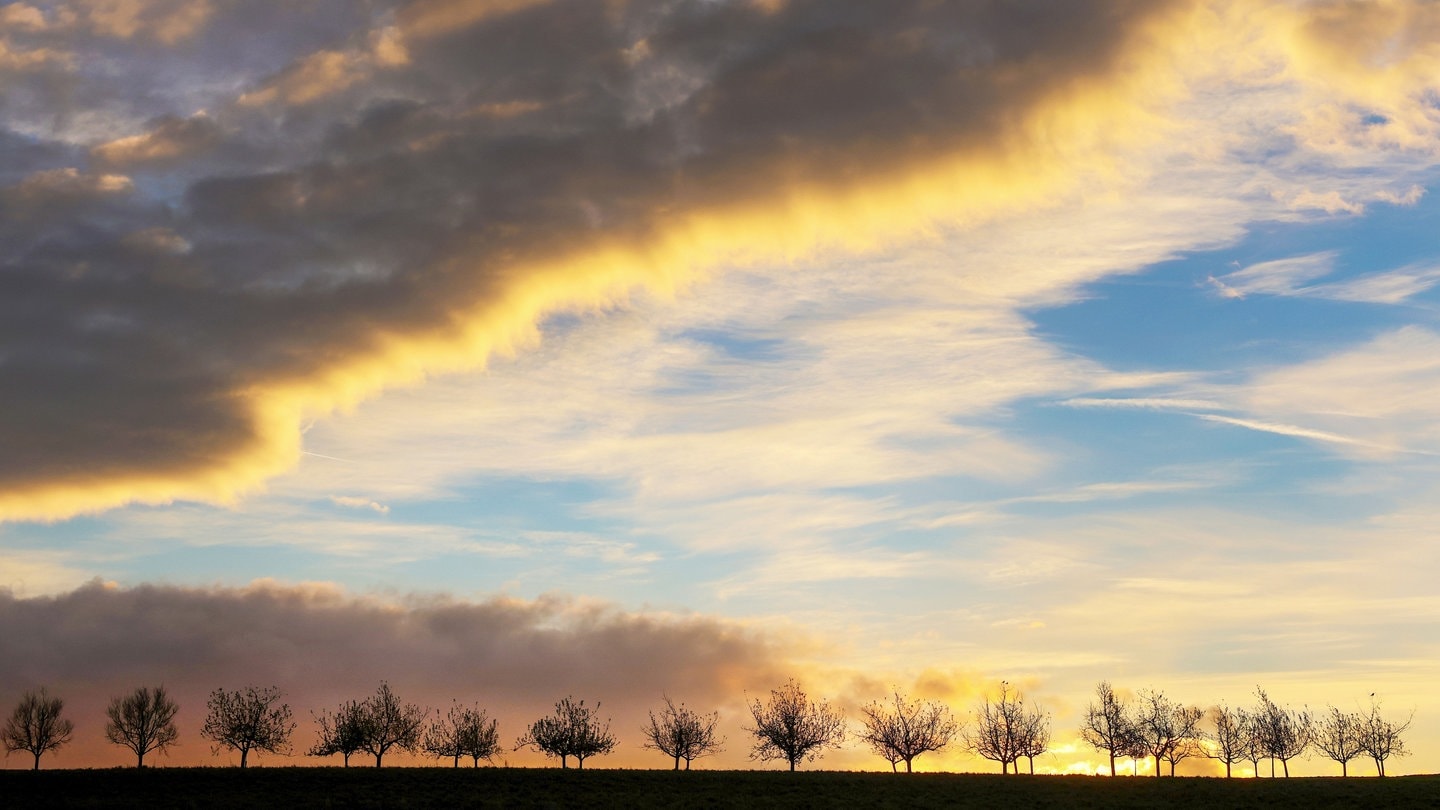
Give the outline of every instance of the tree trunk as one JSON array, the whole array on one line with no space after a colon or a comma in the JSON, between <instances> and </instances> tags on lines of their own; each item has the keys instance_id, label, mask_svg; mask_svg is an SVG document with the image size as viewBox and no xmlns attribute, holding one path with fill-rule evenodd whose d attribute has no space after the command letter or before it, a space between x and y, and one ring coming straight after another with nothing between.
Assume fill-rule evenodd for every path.
<instances>
[{"instance_id":1,"label":"tree trunk","mask_svg":"<svg viewBox=\"0 0 1440 810\"><path fill-rule=\"evenodd\" d=\"M1027 756L1029 775L1034 775L1034 758L1032 754L1031 756Z\"/></svg>"},{"instance_id":2,"label":"tree trunk","mask_svg":"<svg viewBox=\"0 0 1440 810\"><path fill-rule=\"evenodd\" d=\"M675 754L674 761L674 770L680 770L680 756ZM687 764L687 770L688 768L688 762Z\"/></svg>"},{"instance_id":3,"label":"tree trunk","mask_svg":"<svg viewBox=\"0 0 1440 810\"><path fill-rule=\"evenodd\" d=\"M38 752L34 752L34 762L32 770L38 771L40 766L40 758L41 754Z\"/></svg>"},{"instance_id":4,"label":"tree trunk","mask_svg":"<svg viewBox=\"0 0 1440 810\"><path fill-rule=\"evenodd\" d=\"M383 751L375 753L376 764L375 767L379 769L382 765Z\"/></svg>"},{"instance_id":5,"label":"tree trunk","mask_svg":"<svg viewBox=\"0 0 1440 810\"><path fill-rule=\"evenodd\" d=\"M145 767L143 765L144 750L140 751L137 751L137 769Z\"/></svg>"},{"instance_id":6,"label":"tree trunk","mask_svg":"<svg viewBox=\"0 0 1440 810\"><path fill-rule=\"evenodd\" d=\"M1288 766L1288 759L1282 760L1284 774L1285 778L1289 779Z\"/></svg>"},{"instance_id":7,"label":"tree trunk","mask_svg":"<svg viewBox=\"0 0 1440 810\"><path fill-rule=\"evenodd\" d=\"M1226 764L1226 777L1227 779L1231 778L1231 763L1227 761Z\"/></svg>"},{"instance_id":8,"label":"tree trunk","mask_svg":"<svg viewBox=\"0 0 1440 810\"><path fill-rule=\"evenodd\" d=\"M241 755L241 759L239 767L242 769L246 768L247 764L248 752L248 748L241 748L240 751Z\"/></svg>"},{"instance_id":9,"label":"tree trunk","mask_svg":"<svg viewBox=\"0 0 1440 810\"><path fill-rule=\"evenodd\" d=\"M459 753L454 755L453 766L456 770L459 768L460 757Z\"/></svg>"},{"instance_id":10,"label":"tree trunk","mask_svg":"<svg viewBox=\"0 0 1440 810\"><path fill-rule=\"evenodd\" d=\"M584 757L577 756L577 769L583 770Z\"/></svg>"},{"instance_id":11,"label":"tree trunk","mask_svg":"<svg viewBox=\"0 0 1440 810\"><path fill-rule=\"evenodd\" d=\"M1160 763L1160 757L1158 754L1154 756L1155 768L1155 777L1159 778L1162 774Z\"/></svg>"},{"instance_id":12,"label":"tree trunk","mask_svg":"<svg viewBox=\"0 0 1440 810\"><path fill-rule=\"evenodd\" d=\"M907 773L913 773L912 762L912 758L907 758L905 761L907 768Z\"/></svg>"},{"instance_id":13,"label":"tree trunk","mask_svg":"<svg viewBox=\"0 0 1440 810\"><path fill-rule=\"evenodd\" d=\"M686 771L690 770L691 765L691 761L688 757L686 760L685 758L685 769Z\"/></svg>"},{"instance_id":14,"label":"tree trunk","mask_svg":"<svg viewBox=\"0 0 1440 810\"><path fill-rule=\"evenodd\" d=\"M1175 775L1176 761L1171 761L1170 763L1169 776L1174 777Z\"/></svg>"},{"instance_id":15,"label":"tree trunk","mask_svg":"<svg viewBox=\"0 0 1440 810\"><path fill-rule=\"evenodd\" d=\"M1342 768L1342 778L1348 777L1348 762L1343 761L1341 762Z\"/></svg>"},{"instance_id":16,"label":"tree trunk","mask_svg":"<svg viewBox=\"0 0 1440 810\"><path fill-rule=\"evenodd\" d=\"M793 773L796 769L796 763L794 758L788 759L789 766L789 770Z\"/></svg>"},{"instance_id":17,"label":"tree trunk","mask_svg":"<svg viewBox=\"0 0 1440 810\"><path fill-rule=\"evenodd\" d=\"M562 770L568 768L568 759L566 754L561 754Z\"/></svg>"},{"instance_id":18,"label":"tree trunk","mask_svg":"<svg viewBox=\"0 0 1440 810\"><path fill-rule=\"evenodd\" d=\"M1109 756L1110 770L1110 776L1116 776L1115 759L1114 753L1112 749Z\"/></svg>"}]
</instances>

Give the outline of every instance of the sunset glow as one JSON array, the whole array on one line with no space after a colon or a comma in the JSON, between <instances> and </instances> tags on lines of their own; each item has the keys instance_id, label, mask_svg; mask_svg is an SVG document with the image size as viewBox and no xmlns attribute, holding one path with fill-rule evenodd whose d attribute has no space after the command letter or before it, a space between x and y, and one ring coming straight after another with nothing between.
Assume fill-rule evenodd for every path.
<instances>
[{"instance_id":1,"label":"sunset glow","mask_svg":"<svg viewBox=\"0 0 1440 810\"><path fill-rule=\"evenodd\" d=\"M41 687L64 698L77 732L47 767L133 765L101 732L105 702L127 688L163 681L180 703L181 745L157 764L226 764L198 736L206 694L218 687L279 686L300 721L296 751L310 747L311 715L390 683L407 701L487 705L507 742L566 694L602 703L621 744L587 767L669 767L640 744L639 726L667 697L720 717L726 748L697 767L749 767L746 702L794 678L849 713L895 692L946 703L962 719L1003 681L1052 714L1055 739L1036 770L1091 774L1109 765L1077 732L1097 681L1201 706L1250 704L1260 686L1280 703L1415 715L1396 774L1440 771L1436 494L1440 489L1440 202L1440 7L1423 0L1207 0L945 3L922 0L416 0L373 3L24 0L0 5L0 710ZM827 769L890 769L853 740L818 763ZM993 770L959 747L917 759L917 770ZM1224 775L1220 763L1189 759L1180 772ZM1335 763L1311 757L1296 772L1330 775ZM509 764L543 766L539 752L515 751ZM300 755L257 763L330 764Z\"/></svg>"}]
</instances>

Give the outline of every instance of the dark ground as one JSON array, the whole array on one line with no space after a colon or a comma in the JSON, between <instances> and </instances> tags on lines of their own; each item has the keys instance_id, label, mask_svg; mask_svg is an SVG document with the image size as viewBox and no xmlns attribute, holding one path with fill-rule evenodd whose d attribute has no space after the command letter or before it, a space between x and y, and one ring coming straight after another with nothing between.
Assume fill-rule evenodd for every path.
<instances>
[{"instance_id":1,"label":"dark ground","mask_svg":"<svg viewBox=\"0 0 1440 810\"><path fill-rule=\"evenodd\" d=\"M185 768L28 771L0 770L0 810L35 808L390 808L831 808L1293 808L1297 809L1440 807L1440 776L1262 779L1026 776L817 772L699 771L398 768Z\"/></svg>"}]
</instances>

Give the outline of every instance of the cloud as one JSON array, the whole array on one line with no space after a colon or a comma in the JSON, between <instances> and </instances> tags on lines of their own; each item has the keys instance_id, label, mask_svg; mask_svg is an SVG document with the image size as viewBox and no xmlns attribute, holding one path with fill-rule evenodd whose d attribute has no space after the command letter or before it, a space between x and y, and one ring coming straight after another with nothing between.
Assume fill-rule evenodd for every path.
<instances>
[{"instance_id":1,"label":"cloud","mask_svg":"<svg viewBox=\"0 0 1440 810\"><path fill-rule=\"evenodd\" d=\"M332 496L331 501L337 505L350 508L369 509L383 515L388 514L390 510L389 506L385 505L374 500L362 497L350 496Z\"/></svg>"},{"instance_id":2,"label":"cloud","mask_svg":"<svg viewBox=\"0 0 1440 810\"><path fill-rule=\"evenodd\" d=\"M160 120L147 132L115 139L92 148L94 157L106 164L121 166L136 164L163 164L178 161L215 145L221 136L214 121L203 113L189 118L166 117Z\"/></svg>"},{"instance_id":3,"label":"cloud","mask_svg":"<svg viewBox=\"0 0 1440 810\"><path fill-rule=\"evenodd\" d=\"M100 211L79 205L47 212L43 227L3 228L9 361L2 366L7 457L0 465L0 516L52 519L129 502L229 501L296 462L299 423L433 372L476 367L494 353L531 345L545 313L612 307L641 285L666 291L721 263L807 254L822 245L872 246L922 231L935 221L973 221L1041 203L1127 127L1110 127L1135 113L1146 74L1116 67L1123 55L1149 48L1150 29L1175 6L1098 2L1036 20L1013 9L961 10L917 2L887 7L800 2L769 10L739 4L633 4L618 16L603 4L563 2L517 7L439 27L423 46L376 33L391 28L336 15L331 41L356 40L390 68L354 79L346 52L324 44L295 52L287 69L227 98L216 90L236 83L181 84L185 99L205 93L218 130L186 142L180 118L96 145L97 158L150 163L144 191ZM85 18L114 36L120 73L159 58L176 67L180 49L142 57L130 38L217 37L221 10L157 29L165 3L118 2L88 6ZM129 233L171 231L191 248L157 263L116 249ZM287 133L240 104L242 93L278 87L275 102L306 105ZM66 114L97 127L104 116L138 113L122 98ZM496 119L467 111L517 101L544 105L529 114ZM99 99L109 80L78 67L76 100ZM126 335L86 328L96 307ZM614 56L642 38L647 57L631 64ZM19 206L17 219L38 220L33 207ZM215 150L213 159L190 153L196 144Z\"/></svg>"},{"instance_id":4,"label":"cloud","mask_svg":"<svg viewBox=\"0 0 1440 810\"><path fill-rule=\"evenodd\" d=\"M181 745L167 762L208 764L213 761L197 734L211 689L273 684L281 688L301 723L296 746L303 750L310 742L309 714L370 693L386 679L403 698L433 707L477 700L499 718L504 740L567 694L600 701L628 749L613 761L645 762L634 729L665 693L707 710L781 678L786 654L778 638L736 624L702 617L625 613L608 606L552 596L533 601L498 597L476 602L436 596L404 598L354 597L325 584L288 585L262 581L240 589L143 586L128 589L96 582L54 597L20 598L0 590L0 699L8 706L25 690L44 686L64 699L77 728L75 742L58 754L58 761L96 765L125 763L120 749L105 745L99 728L107 698L139 685L164 683L180 704ZM509 758L538 763L540 758L510 754Z\"/></svg>"}]
</instances>

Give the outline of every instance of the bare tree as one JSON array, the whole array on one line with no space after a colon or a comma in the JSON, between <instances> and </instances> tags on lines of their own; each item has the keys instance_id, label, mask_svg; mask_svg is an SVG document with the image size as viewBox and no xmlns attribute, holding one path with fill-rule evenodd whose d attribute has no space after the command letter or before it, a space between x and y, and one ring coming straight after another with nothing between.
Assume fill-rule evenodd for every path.
<instances>
[{"instance_id":1,"label":"bare tree","mask_svg":"<svg viewBox=\"0 0 1440 810\"><path fill-rule=\"evenodd\" d=\"M1410 753L1404 744L1403 735L1409 728L1413 720L1413 714L1402 723L1385 720L1380 714L1379 705L1372 694L1371 712L1364 718L1364 728L1362 734L1362 745L1364 752L1372 758L1376 765L1378 776L1386 776L1385 763L1391 756L1405 756Z\"/></svg>"},{"instance_id":2,"label":"bare tree","mask_svg":"<svg viewBox=\"0 0 1440 810\"><path fill-rule=\"evenodd\" d=\"M1109 681L1102 681L1096 687L1096 701L1089 704L1080 730L1082 738L1098 751L1106 751L1109 756L1110 775L1116 775L1115 762L1117 756L1125 756L1134 746L1131 724L1124 703L1116 695Z\"/></svg>"},{"instance_id":3,"label":"bare tree","mask_svg":"<svg viewBox=\"0 0 1440 810\"><path fill-rule=\"evenodd\" d=\"M481 759L490 759L500 751L497 721L488 717L487 713L477 706L465 707L455 704L445 715L431 724L425 735L423 747L426 752L438 758L452 758L457 769L462 757L471 757L476 768Z\"/></svg>"},{"instance_id":4,"label":"bare tree","mask_svg":"<svg viewBox=\"0 0 1440 810\"><path fill-rule=\"evenodd\" d=\"M1274 777L1274 760L1281 760L1285 774L1288 779L1288 762L1304 753L1310 747L1314 725L1312 715L1306 710L1297 711L1281 707L1274 703L1262 689L1257 688L1257 696L1260 702L1256 715L1258 738L1265 755L1272 760L1271 770Z\"/></svg>"},{"instance_id":5,"label":"bare tree","mask_svg":"<svg viewBox=\"0 0 1440 810\"><path fill-rule=\"evenodd\" d=\"M1261 775L1258 763L1266 757L1266 749L1259 715L1252 711L1244 711L1245 724L1242 729L1244 734L1242 741L1244 754L1244 759L1252 764L1253 776L1258 779ZM1272 763L1272 777L1273 775L1273 761Z\"/></svg>"},{"instance_id":6,"label":"bare tree","mask_svg":"<svg viewBox=\"0 0 1440 810\"><path fill-rule=\"evenodd\" d=\"M1180 738L1162 757L1169 765L1169 776L1175 776L1176 766L1185 759L1207 756L1201 742L1201 732L1198 727L1199 722L1205 713L1197 707L1181 707L1181 711L1186 713L1193 718L1193 725L1190 733Z\"/></svg>"},{"instance_id":7,"label":"bare tree","mask_svg":"<svg viewBox=\"0 0 1440 810\"><path fill-rule=\"evenodd\" d=\"M863 729L861 737L877 754L892 764L892 771L898 771L898 763L903 761L907 767L907 773L912 772L913 759L924 753L940 751L947 747L959 731L959 727L948 708L941 703L930 701L909 701L897 690L894 694L893 712L888 703L873 702L861 708Z\"/></svg>"},{"instance_id":8,"label":"bare tree","mask_svg":"<svg viewBox=\"0 0 1440 810\"><path fill-rule=\"evenodd\" d=\"M393 749L415 752L420 748L422 728L430 712L416 704L401 702L386 682L382 682L376 693L360 704L364 713L362 744L360 749L375 756L376 768L381 767L384 755Z\"/></svg>"},{"instance_id":9,"label":"bare tree","mask_svg":"<svg viewBox=\"0 0 1440 810\"><path fill-rule=\"evenodd\" d=\"M618 742L610 732L608 719L602 723L598 716L599 702L593 707L587 707L583 700L577 702L568 696L555 704L555 714L540 719L531 725L526 734L517 740L514 748L533 747L551 757L560 757L563 769L568 767L568 758L572 756L577 759L577 768L582 769L585 758L610 753Z\"/></svg>"},{"instance_id":10,"label":"bare tree","mask_svg":"<svg viewBox=\"0 0 1440 810\"><path fill-rule=\"evenodd\" d=\"M1002 682L998 698L984 696L974 711L974 724L966 733L966 744L970 751L983 758L1000 763L1002 767L1002 774L1008 774L1010 764L1015 763L1018 774L1018 760L1022 755L1022 742L1026 733L1026 709L1019 691L1013 691L1007 682Z\"/></svg>"},{"instance_id":11,"label":"bare tree","mask_svg":"<svg viewBox=\"0 0 1440 810\"><path fill-rule=\"evenodd\" d=\"M1232 766L1248 759L1250 734L1248 713L1239 708L1233 709L1223 704L1211 708L1209 717L1215 732L1204 735L1203 739L1211 744L1204 747L1205 755L1224 763L1226 768L1226 777L1230 778L1232 774Z\"/></svg>"},{"instance_id":12,"label":"bare tree","mask_svg":"<svg viewBox=\"0 0 1440 810\"><path fill-rule=\"evenodd\" d=\"M649 723L641 729L646 741L642 747L662 752L674 759L674 770L679 770L681 759L685 761L685 770L689 770L693 760L722 750L723 738L717 738L718 713L701 715L687 708L683 703L678 708L669 697L664 696L665 705L658 718L652 710L649 714Z\"/></svg>"},{"instance_id":13,"label":"bare tree","mask_svg":"<svg viewBox=\"0 0 1440 810\"><path fill-rule=\"evenodd\" d=\"M141 687L126 695L113 698L107 709L108 721L105 730L106 740L129 749L137 755L137 768L143 768L144 756L151 751L166 752L179 736L173 719L178 711L178 705L170 699L163 685L155 688Z\"/></svg>"},{"instance_id":14,"label":"bare tree","mask_svg":"<svg viewBox=\"0 0 1440 810\"><path fill-rule=\"evenodd\" d=\"M1145 761L1148 757L1149 753L1148 747L1144 738L1134 724L1133 718L1126 717L1130 724L1125 731L1125 735L1122 741L1122 747L1116 754L1130 759L1132 763L1132 776L1138 776L1138 766L1141 761Z\"/></svg>"},{"instance_id":15,"label":"bare tree","mask_svg":"<svg viewBox=\"0 0 1440 810\"><path fill-rule=\"evenodd\" d=\"M1348 776L1348 762L1364 752L1363 735L1366 725L1366 719L1357 713L1346 713L1331 705L1328 712L1315 723L1312 744L1319 752L1342 765L1342 777Z\"/></svg>"},{"instance_id":16,"label":"bare tree","mask_svg":"<svg viewBox=\"0 0 1440 810\"><path fill-rule=\"evenodd\" d=\"M310 756L330 756L338 753L343 756L344 767L348 767L350 756L363 749L368 733L366 726L368 718L364 705L358 701L349 701L342 704L334 713L324 712L314 718L320 730L315 744L306 754Z\"/></svg>"},{"instance_id":17,"label":"bare tree","mask_svg":"<svg viewBox=\"0 0 1440 810\"><path fill-rule=\"evenodd\" d=\"M288 753L290 738L296 726L288 704L278 703L282 693L274 686L258 690L254 686L232 692L216 688L207 701L208 713L200 735L215 742L212 750L217 754L221 748L229 748L240 752L240 768L246 768L250 750L274 753Z\"/></svg>"},{"instance_id":18,"label":"bare tree","mask_svg":"<svg viewBox=\"0 0 1440 810\"><path fill-rule=\"evenodd\" d=\"M1051 735L1049 714L1036 707L1025 715L1023 732L1018 749L1019 754L1026 757L1028 761L1030 775L1034 775L1034 758L1043 754L1049 749Z\"/></svg>"},{"instance_id":19,"label":"bare tree","mask_svg":"<svg viewBox=\"0 0 1440 810\"><path fill-rule=\"evenodd\" d=\"M1144 756L1153 758L1157 778L1161 775L1160 763L1163 759L1171 762L1171 776L1176 763L1199 753L1195 741L1199 735L1198 725L1203 713L1200 709L1181 705L1169 699L1161 691L1143 690L1131 726L1135 737L1136 749Z\"/></svg>"},{"instance_id":20,"label":"bare tree","mask_svg":"<svg viewBox=\"0 0 1440 810\"><path fill-rule=\"evenodd\" d=\"M822 755L825 748L838 748L845 738L845 722L841 713L824 701L812 702L797 682L792 679L779 689L772 690L770 700L764 704L756 698L749 706L755 726L744 728L755 736L756 742L750 757L758 760L784 759L792 772L799 761L812 761Z\"/></svg>"},{"instance_id":21,"label":"bare tree","mask_svg":"<svg viewBox=\"0 0 1440 810\"><path fill-rule=\"evenodd\" d=\"M33 770L39 770L41 756L47 752L54 751L70 741L74 727L72 722L60 717L63 707L63 700L59 698L49 698L43 686L38 693L26 692L0 732L0 741L9 753L22 750L33 754Z\"/></svg>"}]
</instances>

